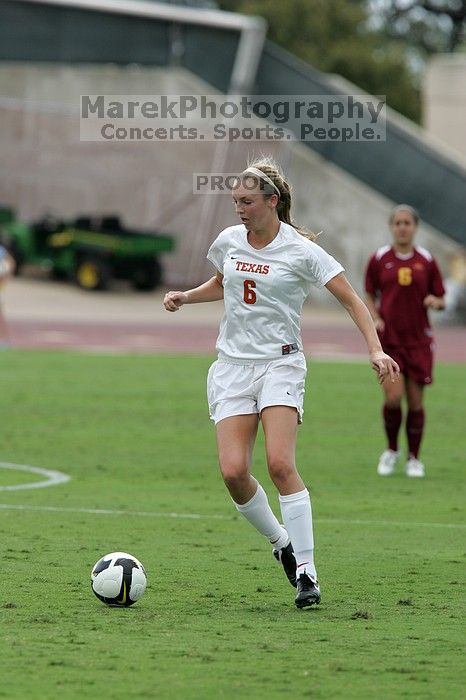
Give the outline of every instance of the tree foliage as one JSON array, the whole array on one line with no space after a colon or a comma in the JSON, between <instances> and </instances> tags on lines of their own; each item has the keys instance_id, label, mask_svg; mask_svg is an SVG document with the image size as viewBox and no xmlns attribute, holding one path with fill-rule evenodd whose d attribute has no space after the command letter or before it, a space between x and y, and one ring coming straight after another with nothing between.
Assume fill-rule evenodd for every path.
<instances>
[{"instance_id":1,"label":"tree foliage","mask_svg":"<svg viewBox=\"0 0 466 700\"><path fill-rule=\"evenodd\" d=\"M263 16L269 23L268 38L322 71L339 74L371 94L386 95L388 105L415 121L420 121L419 66L422 60L421 47L425 44L423 51L447 50L441 47L456 46L461 36L458 24L466 3L459 0L420 2L387 0L293 0L218 0L222 9ZM450 18L436 12L449 5ZM429 14L427 6L434 5L435 9Z\"/></svg>"},{"instance_id":2,"label":"tree foliage","mask_svg":"<svg viewBox=\"0 0 466 700\"><path fill-rule=\"evenodd\" d=\"M379 14L379 23L388 36L402 41L407 45L426 55L439 52L454 52L465 42L466 12L466 0L461 0L376 0L369 5Z\"/></svg>"}]
</instances>

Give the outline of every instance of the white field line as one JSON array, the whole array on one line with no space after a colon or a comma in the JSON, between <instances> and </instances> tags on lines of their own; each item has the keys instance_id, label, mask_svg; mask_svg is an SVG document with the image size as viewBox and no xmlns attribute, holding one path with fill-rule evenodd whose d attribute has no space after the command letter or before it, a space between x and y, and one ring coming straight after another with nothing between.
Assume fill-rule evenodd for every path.
<instances>
[{"instance_id":1,"label":"white field line","mask_svg":"<svg viewBox=\"0 0 466 700\"><path fill-rule=\"evenodd\" d=\"M161 518L199 520L222 520L227 521L233 519L235 515L184 513L120 510L63 507L47 506L41 506L0 503L0 510L6 511L11 510L79 514L104 515ZM317 523L364 526L401 527L407 528L414 527L457 529L461 530L466 528L466 524L427 522L420 522L377 520L370 520L327 518L318 518Z\"/></svg>"},{"instance_id":2,"label":"white field line","mask_svg":"<svg viewBox=\"0 0 466 700\"><path fill-rule=\"evenodd\" d=\"M69 481L71 478L70 476L61 472L27 465L23 465L6 462L0 462L0 469L8 469L14 471L20 471L34 474L38 474L45 477L44 480L18 484L0 486L0 491L10 491L43 488L55 485Z\"/></svg>"}]
</instances>

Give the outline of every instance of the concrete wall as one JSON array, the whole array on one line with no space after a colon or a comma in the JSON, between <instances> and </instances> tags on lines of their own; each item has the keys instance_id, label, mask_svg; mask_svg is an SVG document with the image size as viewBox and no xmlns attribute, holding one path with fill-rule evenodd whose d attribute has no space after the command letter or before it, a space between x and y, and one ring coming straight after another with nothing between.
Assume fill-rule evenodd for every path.
<instances>
[{"instance_id":1,"label":"concrete wall","mask_svg":"<svg viewBox=\"0 0 466 700\"><path fill-rule=\"evenodd\" d=\"M300 144L286 145L251 143L218 146L214 143L80 143L77 111L81 94L213 94L213 90L186 71L178 69L123 68L114 66L61 66L42 64L2 64L0 68L0 203L14 206L22 219L33 220L50 211L67 218L87 214L118 213L130 226L173 233L177 241L177 253L165 257L166 281L169 286L183 287L199 282L211 273L210 264L205 261L205 252L218 231L237 222L229 196L192 195L192 172L218 171L218 163L224 163L220 171L236 172L244 169L247 158L264 150L275 155L289 176L294 192L294 216L296 221L316 231L325 230L318 242L343 263L355 287L360 290L366 261L375 248L389 241L387 220L393 204ZM422 225L418 240L437 256L446 274L449 256L459 249L437 231ZM324 303L330 297L326 291L312 293L315 300Z\"/></svg>"},{"instance_id":2,"label":"concrete wall","mask_svg":"<svg viewBox=\"0 0 466 700\"><path fill-rule=\"evenodd\" d=\"M466 163L466 54L440 54L431 58L427 67L423 87L423 122L426 129L455 153L456 157Z\"/></svg>"}]
</instances>

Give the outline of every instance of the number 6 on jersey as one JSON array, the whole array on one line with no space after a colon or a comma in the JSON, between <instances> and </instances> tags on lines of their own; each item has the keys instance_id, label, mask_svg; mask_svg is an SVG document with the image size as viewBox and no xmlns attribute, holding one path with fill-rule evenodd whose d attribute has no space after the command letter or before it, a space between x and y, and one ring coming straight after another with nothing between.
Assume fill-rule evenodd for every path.
<instances>
[{"instance_id":1,"label":"number 6 on jersey","mask_svg":"<svg viewBox=\"0 0 466 700\"><path fill-rule=\"evenodd\" d=\"M256 282L253 280L244 280L244 293L243 298L246 304L255 304L257 299L256 293L253 291L256 287Z\"/></svg>"}]
</instances>

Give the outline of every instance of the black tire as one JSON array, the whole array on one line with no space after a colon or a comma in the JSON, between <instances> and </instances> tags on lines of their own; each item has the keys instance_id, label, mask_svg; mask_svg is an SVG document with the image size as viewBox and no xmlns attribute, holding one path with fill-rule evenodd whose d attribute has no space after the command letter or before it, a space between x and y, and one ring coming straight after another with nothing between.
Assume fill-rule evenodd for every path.
<instances>
[{"instance_id":1,"label":"black tire","mask_svg":"<svg viewBox=\"0 0 466 700\"><path fill-rule=\"evenodd\" d=\"M106 290L108 287L111 276L111 271L110 267L106 261L97 257L82 257L77 259L75 270L75 279L78 286L87 291Z\"/></svg>"},{"instance_id":2,"label":"black tire","mask_svg":"<svg viewBox=\"0 0 466 700\"><path fill-rule=\"evenodd\" d=\"M163 272L162 267L158 259L156 257L150 261L145 261L135 265L132 276L132 282L135 289L141 291L152 291L160 284Z\"/></svg>"},{"instance_id":3,"label":"black tire","mask_svg":"<svg viewBox=\"0 0 466 700\"><path fill-rule=\"evenodd\" d=\"M64 281L69 278L69 274L65 271L54 268L51 269L50 275L51 279L55 281Z\"/></svg>"},{"instance_id":4,"label":"black tire","mask_svg":"<svg viewBox=\"0 0 466 700\"><path fill-rule=\"evenodd\" d=\"M16 244L13 242L10 244L6 243L4 244L8 252L14 260L15 265L14 276L19 276L21 271L22 266L24 261L24 257L19 250Z\"/></svg>"}]
</instances>

